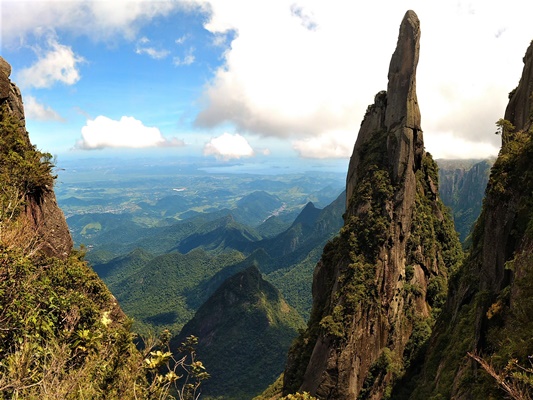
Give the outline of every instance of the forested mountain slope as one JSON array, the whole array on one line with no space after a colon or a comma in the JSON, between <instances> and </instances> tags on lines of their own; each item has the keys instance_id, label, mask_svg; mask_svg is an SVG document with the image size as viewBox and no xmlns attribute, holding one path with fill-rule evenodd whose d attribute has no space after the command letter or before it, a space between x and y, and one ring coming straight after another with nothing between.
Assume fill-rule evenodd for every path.
<instances>
[{"instance_id":1,"label":"forested mountain slope","mask_svg":"<svg viewBox=\"0 0 533 400\"><path fill-rule=\"evenodd\" d=\"M241 399L250 399L264 389L282 372L287 351L299 328L303 328L304 321L293 308L288 305L276 288L262 278L257 267L252 266L228 278L199 309L194 316L183 328L180 335L172 341L179 344L186 336L193 335L199 337L198 351L206 367L213 377L205 384L204 393L208 398Z\"/></svg>"},{"instance_id":2,"label":"forested mountain slope","mask_svg":"<svg viewBox=\"0 0 533 400\"><path fill-rule=\"evenodd\" d=\"M19 89L9 79L12 67L0 56L0 299L0 398L49 399L76 399L80 398L105 399L134 399L136 394L141 398L150 398L160 393L149 393L141 355L135 348L127 319L104 284L83 260L81 255L72 251L72 242L65 219L55 200L53 189L54 179L50 155L39 151L31 144L26 130L23 105Z\"/></svg>"}]
</instances>

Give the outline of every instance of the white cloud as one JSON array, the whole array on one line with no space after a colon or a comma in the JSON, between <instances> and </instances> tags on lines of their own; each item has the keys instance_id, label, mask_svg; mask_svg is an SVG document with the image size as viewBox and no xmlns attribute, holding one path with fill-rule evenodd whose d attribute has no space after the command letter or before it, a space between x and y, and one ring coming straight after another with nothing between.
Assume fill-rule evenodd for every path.
<instances>
[{"instance_id":1,"label":"white cloud","mask_svg":"<svg viewBox=\"0 0 533 400\"><path fill-rule=\"evenodd\" d=\"M163 49L157 49L151 46L147 46L150 41L147 37L143 37L138 40L136 48L136 54L145 54L156 60L163 59L167 57L170 53L170 51Z\"/></svg>"},{"instance_id":2,"label":"white cloud","mask_svg":"<svg viewBox=\"0 0 533 400\"><path fill-rule=\"evenodd\" d=\"M194 51L195 51L194 47L190 47L186 52L183 58L178 57L174 57L173 62L174 66L187 66L193 64L195 60Z\"/></svg>"},{"instance_id":3,"label":"white cloud","mask_svg":"<svg viewBox=\"0 0 533 400\"><path fill-rule=\"evenodd\" d=\"M396 44L400 22L407 8L415 9L421 21L422 38L417 81L418 98L422 114L422 124L429 151L438 156L440 152L450 154L462 143L478 143L481 150L492 151L498 147L498 138L493 135L494 122L503 115L508 92L517 85L522 67L521 59L533 35L533 26L529 20L533 12L533 3L513 0L503 8L499 2L482 0L444 2L437 5L423 0L372 2L356 2L349 0L276 2L211 0L210 5L212 13L205 27L217 37L234 30L235 34L221 66L205 90L204 107L195 121L200 127L212 127L231 123L240 131L266 136L295 139L294 145L302 155L310 154L315 142L319 143L337 132L344 136L351 135L351 145L345 146L345 137L336 141L339 147L331 153L336 155L353 146L365 111L377 92L386 88L389 61ZM431 148L430 135L442 136L452 131L449 142L439 143L444 147Z\"/></svg>"},{"instance_id":4,"label":"white cloud","mask_svg":"<svg viewBox=\"0 0 533 400\"><path fill-rule=\"evenodd\" d=\"M175 43L179 45L180 45L184 44L187 39L188 41L189 35L187 34L185 35L184 35L175 40Z\"/></svg>"},{"instance_id":5,"label":"white cloud","mask_svg":"<svg viewBox=\"0 0 533 400\"><path fill-rule=\"evenodd\" d=\"M28 95L24 96L24 104L25 114L28 119L32 119L40 121L64 121L64 119L54 110L48 106L42 104L37 101L35 97Z\"/></svg>"},{"instance_id":6,"label":"white cloud","mask_svg":"<svg viewBox=\"0 0 533 400\"><path fill-rule=\"evenodd\" d=\"M17 75L17 79L22 87L48 88L59 82L68 85L72 85L79 81L81 77L77 65L85 60L74 53L71 47L60 44L54 34L46 33L46 49L38 47L34 48L38 58L36 62L30 67L20 70Z\"/></svg>"},{"instance_id":7,"label":"white cloud","mask_svg":"<svg viewBox=\"0 0 533 400\"><path fill-rule=\"evenodd\" d=\"M129 0L98 1L90 0L73 0L69 1L59 0L18 0L2 2L2 38L4 42L13 42L34 32L35 27L45 27L55 30L60 29L70 31L78 35L85 35L95 40L112 40L118 35L133 40L141 27L159 16L166 16L178 9L191 10L202 7L192 1L163 1Z\"/></svg>"},{"instance_id":8,"label":"white cloud","mask_svg":"<svg viewBox=\"0 0 533 400\"><path fill-rule=\"evenodd\" d=\"M435 158L454 159L464 159L468 158L479 159L487 157L487 155L496 155L499 149L499 145L493 145L492 143L471 141L465 138L457 137L450 133L442 133L444 134L433 135L428 138L425 138L426 148L430 150L433 149L437 149L437 152L430 151ZM501 142L501 136L494 134L495 128L491 132L498 142Z\"/></svg>"},{"instance_id":9,"label":"white cloud","mask_svg":"<svg viewBox=\"0 0 533 400\"><path fill-rule=\"evenodd\" d=\"M238 134L233 134L225 133L220 136L211 139L204 147L203 154L207 156L209 155L213 155L218 159L227 161L231 159L238 159L244 157L250 157L254 155L254 151L246 139L242 136Z\"/></svg>"},{"instance_id":10,"label":"white cloud","mask_svg":"<svg viewBox=\"0 0 533 400\"><path fill-rule=\"evenodd\" d=\"M330 132L314 137L310 137L300 140L292 141L293 149L297 151L301 158L316 158L320 159L329 158L346 158L351 156L353 149L353 135L349 132L334 132Z\"/></svg>"},{"instance_id":11,"label":"white cloud","mask_svg":"<svg viewBox=\"0 0 533 400\"><path fill-rule=\"evenodd\" d=\"M99 116L93 120L88 120L86 124L82 129L82 138L76 145L77 148L89 150L108 148L136 148L159 147L172 147L185 146L184 142L176 138L166 139L156 127L148 127L134 117L124 116L119 120L113 120L104 116Z\"/></svg>"}]
</instances>

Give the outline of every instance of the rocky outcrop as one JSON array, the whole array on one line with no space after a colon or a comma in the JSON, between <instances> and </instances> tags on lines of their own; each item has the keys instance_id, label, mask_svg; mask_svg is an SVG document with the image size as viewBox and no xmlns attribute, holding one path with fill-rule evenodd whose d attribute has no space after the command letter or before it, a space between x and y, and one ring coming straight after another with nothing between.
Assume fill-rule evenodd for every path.
<instances>
[{"instance_id":1,"label":"rocky outcrop","mask_svg":"<svg viewBox=\"0 0 533 400\"><path fill-rule=\"evenodd\" d=\"M25 200L25 214L30 225L38 235L41 249L46 255L64 258L69 254L73 245L69 230L64 215L58 206L52 187L46 187L39 191L27 194ZM18 128L21 136L24 140L28 149L33 148L25 127L25 122L24 109L21 94L19 89L15 84L10 81L11 66L0 56L0 108L8 115L13 116L18 122ZM0 132L3 136L8 132Z\"/></svg>"},{"instance_id":2,"label":"rocky outcrop","mask_svg":"<svg viewBox=\"0 0 533 400\"><path fill-rule=\"evenodd\" d=\"M533 46L530 45L523 59L524 63L524 67L520 81L517 87L510 95L510 100L505 112L505 119L509 121L515 126L518 131L526 131L531 127L533 107L533 99L531 95L533 92ZM504 143L509 139L503 136L502 140Z\"/></svg>"},{"instance_id":3,"label":"rocky outcrop","mask_svg":"<svg viewBox=\"0 0 533 400\"><path fill-rule=\"evenodd\" d=\"M350 162L347 177L347 206L353 191L354 187L357 182L357 170L360 163L360 150L376 132L385 131L390 133L387 145L387 149L391 163L394 167L392 178L395 182L399 182L409 172L407 166L414 164L415 158L420 167L420 158L423 152L423 141L421 127L421 119L416 92L416 69L419 57L420 39L420 25L417 15L412 11L408 11L405 16L401 25L396 49L392 57L389 68L387 92L381 92L377 94L373 105L369 106L361 127Z\"/></svg>"},{"instance_id":4,"label":"rocky outcrop","mask_svg":"<svg viewBox=\"0 0 533 400\"><path fill-rule=\"evenodd\" d=\"M433 320L445 298L448 273L457 267L461 257L460 246L452 224L438 196L437 168L430 155L425 153L416 93L416 70L419 52L420 27L416 13L408 10L401 24L397 47L391 59L387 92L379 92L365 114L350 162L347 178L347 207L344 226L338 236L324 248L323 255L315 270L313 285L313 309L308 328L290 351L283 390L287 393L297 390L309 391L320 399L380 399L390 393L393 384L415 358L422 343L429 335Z\"/></svg>"}]
</instances>

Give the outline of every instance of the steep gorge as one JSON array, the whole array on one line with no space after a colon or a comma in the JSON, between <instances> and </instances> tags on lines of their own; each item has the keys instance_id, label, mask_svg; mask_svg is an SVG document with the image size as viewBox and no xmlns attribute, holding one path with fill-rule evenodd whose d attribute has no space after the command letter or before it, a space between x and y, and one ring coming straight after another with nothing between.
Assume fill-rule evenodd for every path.
<instances>
[{"instance_id":1,"label":"steep gorge","mask_svg":"<svg viewBox=\"0 0 533 400\"><path fill-rule=\"evenodd\" d=\"M401 24L397 46L390 62L387 91L376 94L374 104L368 107L356 141L347 176L347 207L344 226L337 237L327 244L314 273L313 290L313 308L308 327L292 347L285 373L284 392L308 391L319 398L330 399L382 398L390 395L393 385L416 358L423 342L430 334L434 319L445 300L448 276L461 264L462 252L452 222L439 198L437 168L430 155L425 152L416 92L416 70L419 54L420 27L418 18L413 11L408 11Z\"/></svg>"}]
</instances>

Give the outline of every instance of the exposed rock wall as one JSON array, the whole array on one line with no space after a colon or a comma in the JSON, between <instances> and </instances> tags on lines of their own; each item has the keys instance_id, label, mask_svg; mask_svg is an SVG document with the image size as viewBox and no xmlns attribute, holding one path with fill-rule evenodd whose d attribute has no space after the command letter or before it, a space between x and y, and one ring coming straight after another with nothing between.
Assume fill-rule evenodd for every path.
<instances>
[{"instance_id":1,"label":"exposed rock wall","mask_svg":"<svg viewBox=\"0 0 533 400\"><path fill-rule=\"evenodd\" d=\"M451 209L456 229L464 246L472 241L467 239L473 226L480 214L483 200L491 168L494 160L488 159L476 162L475 160L438 160L439 170L439 191L443 203Z\"/></svg>"},{"instance_id":2,"label":"exposed rock wall","mask_svg":"<svg viewBox=\"0 0 533 400\"><path fill-rule=\"evenodd\" d=\"M408 10L401 24L397 47L391 59L387 92L378 92L373 105L368 108L361 126L347 174L347 208L344 225L339 236L325 247L323 256L315 270L313 286L313 310L307 332L302 335L291 351L285 377L285 393L297 389L309 391L321 399L379 399L389 394L393 383L416 356L421 336L428 335L433 323L432 316L442 304L449 269L455 269L461 257L460 246L452 224L438 196L437 168L430 155L425 153L416 93L416 69L419 53L420 26L416 13Z\"/></svg>"},{"instance_id":3,"label":"exposed rock wall","mask_svg":"<svg viewBox=\"0 0 533 400\"><path fill-rule=\"evenodd\" d=\"M414 389L410 395L411 399L443 398L468 399L504 398L505 393L498 390L497 381L480 371L479 364L467 356L468 352L481 355L493 365L496 371L505 371L506 380L513 375L513 358L523 365L529 365L529 357L533 351L533 340L531 335L533 312L533 292L529 289L533 281L533 259L531 255L533 239L533 140L532 122L533 118L533 43L526 52L523 73L518 86L512 93L504 117L517 128L504 134L500 153L491 171L481 214L475 225L472 235L472 248L449 293L448 301L430 341L422 371L418 379L413 381ZM531 386L526 386L527 397L512 397L517 398L531 398ZM527 284L519 283L529 276Z\"/></svg>"},{"instance_id":4,"label":"exposed rock wall","mask_svg":"<svg viewBox=\"0 0 533 400\"><path fill-rule=\"evenodd\" d=\"M530 128L532 123L533 99L531 95L533 92L533 46L530 45L523 59L524 66L521 78L517 87L513 92L505 112L505 119L509 121L515 126L518 131L522 130L526 131ZM508 139L504 136L503 141L504 142Z\"/></svg>"},{"instance_id":5,"label":"exposed rock wall","mask_svg":"<svg viewBox=\"0 0 533 400\"><path fill-rule=\"evenodd\" d=\"M40 238L41 249L46 255L64 258L69 254L72 248L73 244L67 224L64 215L58 206L52 187L48 187L41 193L33 193L27 194L25 201L25 213L30 224L37 233ZM26 142L28 148L32 147L25 125L24 109L21 94L19 89L15 84L10 81L11 66L0 56L0 107L5 108L8 113L14 116L19 122L19 128ZM0 134L7 134L4 132L0 132Z\"/></svg>"}]
</instances>

